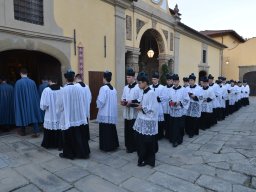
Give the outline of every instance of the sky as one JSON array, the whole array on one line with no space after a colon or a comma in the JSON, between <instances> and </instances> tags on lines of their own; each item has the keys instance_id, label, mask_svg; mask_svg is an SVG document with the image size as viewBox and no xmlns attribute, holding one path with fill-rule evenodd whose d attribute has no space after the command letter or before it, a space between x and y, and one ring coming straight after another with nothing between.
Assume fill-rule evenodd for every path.
<instances>
[{"instance_id":1,"label":"sky","mask_svg":"<svg viewBox=\"0 0 256 192\"><path fill-rule=\"evenodd\" d=\"M240 35L245 38L249 38L256 37L256 0L169 0L169 6L173 9L177 2L181 15L181 22L199 31L204 30L224 30L231 29L236 31Z\"/></svg>"}]
</instances>

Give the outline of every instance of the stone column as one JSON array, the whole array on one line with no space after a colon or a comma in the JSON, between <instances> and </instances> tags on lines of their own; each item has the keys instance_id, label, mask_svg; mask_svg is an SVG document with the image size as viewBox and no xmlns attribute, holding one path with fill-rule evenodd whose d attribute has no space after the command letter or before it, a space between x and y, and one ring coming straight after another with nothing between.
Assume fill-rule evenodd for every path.
<instances>
[{"instance_id":1,"label":"stone column","mask_svg":"<svg viewBox=\"0 0 256 192\"><path fill-rule=\"evenodd\" d=\"M126 56L126 68L130 67L133 68L133 69L136 73L136 75L139 71L139 63L140 49L138 48L133 48L132 50L128 50Z\"/></svg>"},{"instance_id":2,"label":"stone column","mask_svg":"<svg viewBox=\"0 0 256 192\"><path fill-rule=\"evenodd\" d=\"M173 72L177 74L179 73L179 56L180 40L180 33L176 32L174 34L174 57Z\"/></svg>"},{"instance_id":3,"label":"stone column","mask_svg":"<svg viewBox=\"0 0 256 192\"><path fill-rule=\"evenodd\" d=\"M118 95L118 99L122 98L121 97L122 91L125 84L125 35L126 35L125 30L126 26L125 17L125 10L130 4L130 2L125 0L116 0L115 3L115 69L116 83L116 87Z\"/></svg>"},{"instance_id":4,"label":"stone column","mask_svg":"<svg viewBox=\"0 0 256 192\"><path fill-rule=\"evenodd\" d=\"M163 54L159 54L158 60L159 62L159 72L163 71L162 70L162 65L165 64L168 66L170 72L173 72L173 68L172 63L170 66L170 62L169 62L172 57L171 55Z\"/></svg>"}]
</instances>

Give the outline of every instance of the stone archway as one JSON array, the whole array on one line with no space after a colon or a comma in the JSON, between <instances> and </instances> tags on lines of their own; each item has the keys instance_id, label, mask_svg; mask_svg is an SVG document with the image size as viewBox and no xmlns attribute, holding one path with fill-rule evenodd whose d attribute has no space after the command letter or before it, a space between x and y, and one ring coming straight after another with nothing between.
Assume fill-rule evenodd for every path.
<instances>
[{"instance_id":1,"label":"stone archway","mask_svg":"<svg viewBox=\"0 0 256 192\"><path fill-rule=\"evenodd\" d=\"M62 83L61 67L61 63L55 58L47 54L38 51L20 50L10 50L6 51L0 52L0 73L3 75L7 77L8 81L12 84L14 84L20 77L19 72L21 68L25 68L28 70L28 74L30 78L34 80L38 85L40 84L42 79L46 76L53 76L57 77L60 84Z\"/></svg>"},{"instance_id":2,"label":"stone archway","mask_svg":"<svg viewBox=\"0 0 256 192\"><path fill-rule=\"evenodd\" d=\"M161 72L161 67L163 64L167 64L168 66L168 62L170 58L164 53L166 52L165 48L165 44L163 39L161 35L157 30L153 29L149 29L144 32L144 33L141 38L140 42L140 46L139 65L139 71L144 71L148 73L149 77L151 76L152 72L157 71ZM154 56L153 58L149 58L147 54L147 53L150 48L154 51Z\"/></svg>"},{"instance_id":3,"label":"stone archway","mask_svg":"<svg viewBox=\"0 0 256 192\"><path fill-rule=\"evenodd\" d=\"M61 66L61 72L64 73L67 69L71 68L70 62L71 52L71 48L70 44L72 41L72 39L64 37L57 37L54 39L48 39L48 37L41 37L35 36L34 38L26 37L25 37L20 34L5 33L0 32L0 52L14 50L18 50L37 51L43 53L44 53L55 58L60 62ZM62 82L64 79L64 77L62 77Z\"/></svg>"}]
</instances>

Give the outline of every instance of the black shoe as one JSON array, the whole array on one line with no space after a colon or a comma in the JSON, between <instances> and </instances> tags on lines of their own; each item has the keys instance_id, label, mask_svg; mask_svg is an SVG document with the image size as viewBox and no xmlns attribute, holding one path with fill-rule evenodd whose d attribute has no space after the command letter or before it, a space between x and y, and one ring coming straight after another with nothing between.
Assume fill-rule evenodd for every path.
<instances>
[{"instance_id":1,"label":"black shoe","mask_svg":"<svg viewBox=\"0 0 256 192\"><path fill-rule=\"evenodd\" d=\"M72 160L74 159L70 157L65 157L63 153L59 153L59 157L62 158L64 158Z\"/></svg>"},{"instance_id":2,"label":"black shoe","mask_svg":"<svg viewBox=\"0 0 256 192\"><path fill-rule=\"evenodd\" d=\"M20 130L18 130L18 134L21 136L26 136L25 128L24 130L22 129Z\"/></svg>"},{"instance_id":3,"label":"black shoe","mask_svg":"<svg viewBox=\"0 0 256 192\"><path fill-rule=\"evenodd\" d=\"M144 161L137 164L139 165L137 166L142 167L146 165L146 163Z\"/></svg>"},{"instance_id":4,"label":"black shoe","mask_svg":"<svg viewBox=\"0 0 256 192\"><path fill-rule=\"evenodd\" d=\"M173 142L173 147L177 147L178 145L178 143L176 141L174 144Z\"/></svg>"},{"instance_id":5,"label":"black shoe","mask_svg":"<svg viewBox=\"0 0 256 192\"><path fill-rule=\"evenodd\" d=\"M189 138L193 138L193 135L189 135Z\"/></svg>"},{"instance_id":6,"label":"black shoe","mask_svg":"<svg viewBox=\"0 0 256 192\"><path fill-rule=\"evenodd\" d=\"M126 152L129 153L133 153L134 151L126 149Z\"/></svg>"}]
</instances>

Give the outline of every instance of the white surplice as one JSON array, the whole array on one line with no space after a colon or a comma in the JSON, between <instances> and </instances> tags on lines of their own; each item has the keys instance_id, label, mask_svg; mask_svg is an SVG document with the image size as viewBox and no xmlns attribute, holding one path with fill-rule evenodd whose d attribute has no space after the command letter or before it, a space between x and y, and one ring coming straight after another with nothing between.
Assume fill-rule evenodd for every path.
<instances>
[{"instance_id":1,"label":"white surplice","mask_svg":"<svg viewBox=\"0 0 256 192\"><path fill-rule=\"evenodd\" d=\"M174 106L169 106L169 113L171 117L181 117L187 114L187 111L189 107L190 101L190 99L187 91L186 88L180 86L176 87L174 86L170 89L170 93L169 102L173 102L179 104Z\"/></svg>"},{"instance_id":2,"label":"white surplice","mask_svg":"<svg viewBox=\"0 0 256 192\"><path fill-rule=\"evenodd\" d=\"M216 97L214 92L212 88L210 87L205 87L207 88L202 88L203 98L202 108L202 112L211 113L213 112L213 101Z\"/></svg>"},{"instance_id":3,"label":"white surplice","mask_svg":"<svg viewBox=\"0 0 256 192\"><path fill-rule=\"evenodd\" d=\"M213 108L219 108L220 107L220 103L219 102L218 97L221 97L221 93L219 85L215 83L214 83L210 85L209 84L210 89L211 87L214 92L215 96L213 100Z\"/></svg>"},{"instance_id":4,"label":"white surplice","mask_svg":"<svg viewBox=\"0 0 256 192\"><path fill-rule=\"evenodd\" d=\"M86 103L86 107L87 111L86 109L86 114L85 114L88 119L90 119L90 106L92 98L91 92L89 86L83 83L82 84L78 83L74 84L82 89L82 90L86 96L87 101Z\"/></svg>"},{"instance_id":5,"label":"white surplice","mask_svg":"<svg viewBox=\"0 0 256 192\"><path fill-rule=\"evenodd\" d=\"M134 130L144 135L156 135L158 132L158 108L159 106L157 101L157 97L154 91L149 88L147 88L147 89L143 91L142 100L141 99L142 110L140 111L139 112L133 127Z\"/></svg>"},{"instance_id":6,"label":"white surplice","mask_svg":"<svg viewBox=\"0 0 256 192\"><path fill-rule=\"evenodd\" d=\"M162 103L161 101L163 108L164 115L165 114L169 114L169 99L170 89L171 89L173 85L169 86L166 85L164 88L163 92L164 94L163 93Z\"/></svg>"},{"instance_id":7,"label":"white surplice","mask_svg":"<svg viewBox=\"0 0 256 192\"><path fill-rule=\"evenodd\" d=\"M224 86L220 84L219 86L218 84L220 92L220 96L218 97L217 98L220 104L220 108L226 108L226 99L224 98L227 98L227 91L225 86L224 88Z\"/></svg>"},{"instance_id":8,"label":"white surplice","mask_svg":"<svg viewBox=\"0 0 256 192\"><path fill-rule=\"evenodd\" d=\"M250 88L248 84L245 86L243 84L244 88L244 97L247 98L249 97L250 92Z\"/></svg>"},{"instance_id":9,"label":"white surplice","mask_svg":"<svg viewBox=\"0 0 256 192\"><path fill-rule=\"evenodd\" d=\"M187 116L194 117L201 117L202 106L201 105L203 101L203 97L202 88L200 86L196 85L192 86L187 86L186 89L189 95L189 93L192 93L196 97L195 99L191 98L190 97L190 102L189 107L187 111Z\"/></svg>"},{"instance_id":10,"label":"white surplice","mask_svg":"<svg viewBox=\"0 0 256 192\"><path fill-rule=\"evenodd\" d=\"M163 108L162 101L164 101L164 89L165 89L163 85L159 84L155 86L154 85L150 85L150 88L155 92L156 96L160 98L160 102L158 102L158 121L164 121L164 113Z\"/></svg>"},{"instance_id":11,"label":"white surplice","mask_svg":"<svg viewBox=\"0 0 256 192\"><path fill-rule=\"evenodd\" d=\"M44 89L41 96L40 105L41 110L45 111L44 122L44 128L51 130L56 130L60 129L60 117L61 113L58 111L57 110L57 98L60 97L61 91L61 89L57 90L53 90L49 87L48 87Z\"/></svg>"},{"instance_id":12,"label":"white surplice","mask_svg":"<svg viewBox=\"0 0 256 192\"><path fill-rule=\"evenodd\" d=\"M108 84L106 84L100 88L99 94L96 102L97 104L98 112L97 116L97 120L99 123L116 124L117 124L117 112L117 92L115 88ZM112 87L112 91L111 89Z\"/></svg>"},{"instance_id":13,"label":"white surplice","mask_svg":"<svg viewBox=\"0 0 256 192\"><path fill-rule=\"evenodd\" d=\"M230 92L229 97L229 105L235 105L235 103L237 100L237 95L238 91L236 86L230 86L230 90L229 88Z\"/></svg>"},{"instance_id":14,"label":"white surplice","mask_svg":"<svg viewBox=\"0 0 256 192\"><path fill-rule=\"evenodd\" d=\"M81 88L72 84L67 84L61 91L60 97L57 98L57 104L58 108L57 111L62 113L61 114L60 127L62 130L66 130L70 128L70 127L74 127L88 124L85 115L87 112L86 104L87 100L85 95Z\"/></svg>"},{"instance_id":15,"label":"white surplice","mask_svg":"<svg viewBox=\"0 0 256 192\"><path fill-rule=\"evenodd\" d=\"M137 100L139 103L141 99L142 98L140 98L142 94L142 90L139 88L138 84L135 84L135 83L131 85L126 85L123 90L123 94L122 95L121 100L129 101L133 101ZM127 107L125 106L123 110L123 118L129 120L136 119L138 113L136 109L132 107Z\"/></svg>"}]
</instances>

